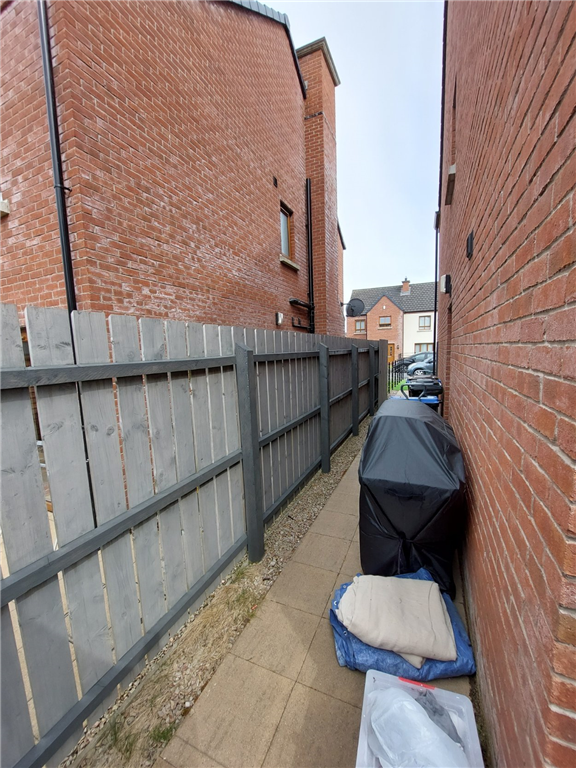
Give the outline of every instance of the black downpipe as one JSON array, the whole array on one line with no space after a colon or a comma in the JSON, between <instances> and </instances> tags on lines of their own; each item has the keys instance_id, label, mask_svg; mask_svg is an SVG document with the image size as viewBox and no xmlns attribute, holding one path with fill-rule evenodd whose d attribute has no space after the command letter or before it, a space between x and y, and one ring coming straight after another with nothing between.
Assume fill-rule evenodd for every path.
<instances>
[{"instance_id":1,"label":"black downpipe","mask_svg":"<svg viewBox=\"0 0 576 768\"><path fill-rule=\"evenodd\" d=\"M441 107L441 125L440 148L439 176L438 207L435 224L436 231L435 240L435 277L434 326L433 345L434 349L433 368L433 376L437 375L438 356L437 351L437 316L438 294L439 233L442 199L443 155L444 123L445 97L447 38L448 12L448 0L444 1L443 35L442 66Z\"/></svg>"},{"instance_id":2,"label":"black downpipe","mask_svg":"<svg viewBox=\"0 0 576 768\"><path fill-rule=\"evenodd\" d=\"M49 32L46 0L37 0L44 79L46 95L50 143L57 208L68 312L71 332L71 338L74 338L71 315L77 308L66 205L65 194L69 187L64 187L59 132L56 105L52 59ZM76 384L85 456L88 463L85 421L78 383ZM88 470L87 475L94 526L98 525L95 509L94 495L91 474ZM72 353L75 365L77 360L75 346L72 342Z\"/></svg>"},{"instance_id":3,"label":"black downpipe","mask_svg":"<svg viewBox=\"0 0 576 768\"><path fill-rule=\"evenodd\" d=\"M433 339L433 376L437 377L437 365L438 361L437 344L437 317L438 295L438 272L439 250L439 214L437 214L437 218L435 224L435 268L434 272L435 280L434 305L434 316Z\"/></svg>"},{"instance_id":4,"label":"black downpipe","mask_svg":"<svg viewBox=\"0 0 576 768\"><path fill-rule=\"evenodd\" d=\"M77 308L72 261L65 195L67 188L63 183L63 176L58 122L56 105L52 59L49 32L46 0L37 0L43 70L46 95L51 154L58 218L60 240L62 255L67 304L69 314Z\"/></svg>"},{"instance_id":5,"label":"black downpipe","mask_svg":"<svg viewBox=\"0 0 576 768\"><path fill-rule=\"evenodd\" d=\"M309 325L310 333L315 333L315 316L314 293L313 262L312 218L311 183L310 178L306 178L306 191L307 223L308 253L308 279L309 319Z\"/></svg>"}]
</instances>

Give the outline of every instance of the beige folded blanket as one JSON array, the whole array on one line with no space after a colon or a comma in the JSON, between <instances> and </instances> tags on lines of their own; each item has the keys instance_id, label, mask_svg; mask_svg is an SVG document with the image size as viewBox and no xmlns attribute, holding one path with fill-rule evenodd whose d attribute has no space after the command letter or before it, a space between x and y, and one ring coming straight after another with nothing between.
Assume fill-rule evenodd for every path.
<instances>
[{"instance_id":1,"label":"beige folded blanket","mask_svg":"<svg viewBox=\"0 0 576 768\"><path fill-rule=\"evenodd\" d=\"M398 653L414 666L420 668L427 658L445 661L452 661L458 658L452 625L437 583L412 579L363 575L355 578L342 597L336 613L341 623L353 634L368 645Z\"/></svg>"}]
</instances>

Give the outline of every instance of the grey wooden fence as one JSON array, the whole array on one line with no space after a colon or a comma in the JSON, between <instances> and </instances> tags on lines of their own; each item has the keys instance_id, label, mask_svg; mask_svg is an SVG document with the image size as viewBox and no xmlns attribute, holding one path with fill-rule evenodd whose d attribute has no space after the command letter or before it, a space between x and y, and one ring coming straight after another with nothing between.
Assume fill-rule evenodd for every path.
<instances>
[{"instance_id":1,"label":"grey wooden fence","mask_svg":"<svg viewBox=\"0 0 576 768\"><path fill-rule=\"evenodd\" d=\"M97 718L148 659L153 656L247 549L251 561L260 559L264 550L264 526L320 468L329 472L331 454L369 412L386 396L386 342L353 344L349 339L148 319L76 311L70 321L65 309L26 308L27 358L16 307L1 304L1 375L2 579L1 586L2 741L0 758L2 767L56 765L80 735L84 723Z\"/></svg>"}]
</instances>

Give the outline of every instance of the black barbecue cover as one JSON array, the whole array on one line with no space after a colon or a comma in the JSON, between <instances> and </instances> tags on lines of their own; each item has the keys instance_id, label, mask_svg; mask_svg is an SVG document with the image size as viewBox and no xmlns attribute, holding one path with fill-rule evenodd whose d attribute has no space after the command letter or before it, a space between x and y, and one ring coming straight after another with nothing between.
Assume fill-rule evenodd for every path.
<instances>
[{"instance_id":1,"label":"black barbecue cover","mask_svg":"<svg viewBox=\"0 0 576 768\"><path fill-rule=\"evenodd\" d=\"M417 571L421 567L427 569L442 589L453 597L455 592L452 570L454 552L463 534L466 512L464 495L465 475L462 455L452 429L442 417L424 403L402 399L388 399L380 408L372 421L362 453L359 470L360 486L360 548L362 568L365 574L388 576Z\"/></svg>"}]
</instances>

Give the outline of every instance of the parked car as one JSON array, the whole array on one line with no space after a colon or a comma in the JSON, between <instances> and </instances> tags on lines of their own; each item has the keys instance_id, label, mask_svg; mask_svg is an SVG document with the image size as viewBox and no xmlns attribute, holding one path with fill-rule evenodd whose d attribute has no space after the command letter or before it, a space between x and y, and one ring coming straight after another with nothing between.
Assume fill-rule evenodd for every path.
<instances>
[{"instance_id":1,"label":"parked car","mask_svg":"<svg viewBox=\"0 0 576 768\"><path fill-rule=\"evenodd\" d=\"M417 362L423 362L433 358L433 353L429 351L423 352L401 358L400 358L394 362L394 369L402 368L406 368L410 365Z\"/></svg>"},{"instance_id":2,"label":"parked car","mask_svg":"<svg viewBox=\"0 0 576 768\"><path fill-rule=\"evenodd\" d=\"M408 366L407 371L407 376L417 376L428 375L433 374L434 364L434 360L431 355L427 360L414 362Z\"/></svg>"}]
</instances>

